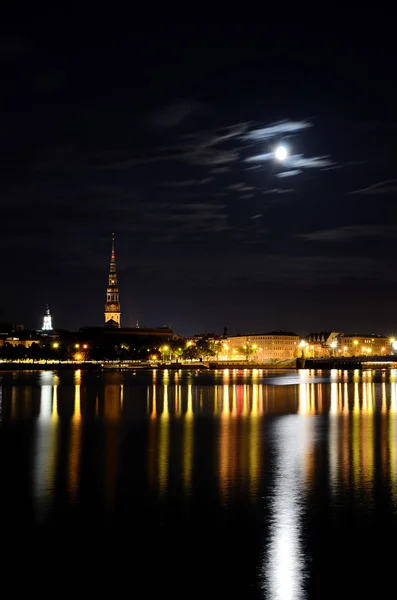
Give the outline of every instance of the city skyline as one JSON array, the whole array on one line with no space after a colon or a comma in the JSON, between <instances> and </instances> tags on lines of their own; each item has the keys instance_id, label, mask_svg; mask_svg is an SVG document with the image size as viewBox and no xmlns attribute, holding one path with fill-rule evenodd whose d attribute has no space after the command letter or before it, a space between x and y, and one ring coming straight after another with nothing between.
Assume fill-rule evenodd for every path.
<instances>
[{"instance_id":1,"label":"city skyline","mask_svg":"<svg viewBox=\"0 0 397 600\"><path fill-rule=\"evenodd\" d=\"M370 330L391 334L397 330L394 307L397 287L393 266L396 209L393 199L397 189L394 142L396 84L392 76L392 55L384 51L390 39L380 48L358 37L297 31L294 27L285 27L282 46L278 32L265 26L160 26L151 30L110 33L105 39L92 31L76 31L72 43L66 33L55 33L44 16L29 33L21 29L1 40L0 59L10 82L1 100L3 122L0 135L2 166L0 209L8 222L0 242L3 272L8 294L0 294L0 315L36 329L44 305L50 304L56 322L68 329L103 323L103 288L107 275L109 234L117 235L119 284L123 301L123 325L169 326L186 336L197 331L221 331L226 324L231 332L280 329L299 332L323 330ZM287 157L275 152L278 145L286 146Z\"/></svg>"}]
</instances>

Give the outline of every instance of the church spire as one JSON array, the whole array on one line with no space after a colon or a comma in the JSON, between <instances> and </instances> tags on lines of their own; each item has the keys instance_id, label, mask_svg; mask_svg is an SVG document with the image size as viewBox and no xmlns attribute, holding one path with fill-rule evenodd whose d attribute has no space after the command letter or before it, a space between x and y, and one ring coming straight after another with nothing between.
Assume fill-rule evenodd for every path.
<instances>
[{"instance_id":1,"label":"church spire","mask_svg":"<svg viewBox=\"0 0 397 600\"><path fill-rule=\"evenodd\" d=\"M105 307L105 325L117 327L120 327L121 319L119 294L117 278L115 251L115 237L113 232L112 235L112 239L111 256L109 273L109 277Z\"/></svg>"}]
</instances>

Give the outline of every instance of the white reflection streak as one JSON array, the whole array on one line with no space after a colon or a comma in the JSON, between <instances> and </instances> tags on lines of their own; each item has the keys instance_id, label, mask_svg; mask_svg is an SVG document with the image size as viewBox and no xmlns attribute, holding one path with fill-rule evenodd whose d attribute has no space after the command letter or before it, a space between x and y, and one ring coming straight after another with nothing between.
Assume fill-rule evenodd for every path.
<instances>
[{"instance_id":1,"label":"white reflection streak","mask_svg":"<svg viewBox=\"0 0 397 600\"><path fill-rule=\"evenodd\" d=\"M337 483L338 461L338 383L331 383L331 398L329 418L329 467L330 487L334 495L336 493Z\"/></svg>"},{"instance_id":2,"label":"white reflection streak","mask_svg":"<svg viewBox=\"0 0 397 600\"><path fill-rule=\"evenodd\" d=\"M36 502L37 509L42 517L46 511L46 501L48 481L48 471L51 448L51 438L50 434L51 428L52 404L52 384L48 385L48 381L52 381L52 373L43 372L41 379L45 384L41 386L40 411L36 425L34 469L33 480L33 491Z\"/></svg>"},{"instance_id":3,"label":"white reflection streak","mask_svg":"<svg viewBox=\"0 0 397 600\"><path fill-rule=\"evenodd\" d=\"M275 484L272 495L272 513L270 528L270 541L265 557L263 572L264 578L263 585L267 598L274 600L300 600L303 596L304 563L300 537L300 523L302 483L305 448L306 417L292 415L279 419L275 426L277 460Z\"/></svg>"}]
</instances>

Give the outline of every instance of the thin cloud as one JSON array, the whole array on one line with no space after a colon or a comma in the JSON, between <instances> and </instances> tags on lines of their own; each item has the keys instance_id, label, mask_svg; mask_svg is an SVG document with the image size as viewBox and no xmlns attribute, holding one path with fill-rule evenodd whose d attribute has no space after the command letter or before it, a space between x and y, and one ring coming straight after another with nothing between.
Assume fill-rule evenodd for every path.
<instances>
[{"instance_id":1,"label":"thin cloud","mask_svg":"<svg viewBox=\"0 0 397 600\"><path fill-rule=\"evenodd\" d=\"M205 185L213 181L215 179L212 177L208 177L199 180L195 179L184 180L180 181L175 181L165 182L162 184L164 187L177 188L183 188L202 185Z\"/></svg>"},{"instance_id":2,"label":"thin cloud","mask_svg":"<svg viewBox=\"0 0 397 600\"><path fill-rule=\"evenodd\" d=\"M357 194L368 195L397 194L397 179L392 179L390 180L385 180L369 186L364 188L348 192L349 195L353 195Z\"/></svg>"},{"instance_id":3,"label":"thin cloud","mask_svg":"<svg viewBox=\"0 0 397 600\"><path fill-rule=\"evenodd\" d=\"M308 122L298 121L289 121L285 120L262 128L255 129L247 133L243 137L243 139L254 141L259 141L268 140L290 133L296 133L312 126L312 124Z\"/></svg>"},{"instance_id":4,"label":"thin cloud","mask_svg":"<svg viewBox=\"0 0 397 600\"><path fill-rule=\"evenodd\" d=\"M212 169L209 171L213 174L223 174L231 171L230 167L217 167Z\"/></svg>"},{"instance_id":5,"label":"thin cloud","mask_svg":"<svg viewBox=\"0 0 397 600\"><path fill-rule=\"evenodd\" d=\"M287 189L279 188L273 188L271 189L262 191L262 194L281 194L290 193L294 191L293 188L285 188Z\"/></svg>"},{"instance_id":6,"label":"thin cloud","mask_svg":"<svg viewBox=\"0 0 397 600\"><path fill-rule=\"evenodd\" d=\"M309 241L332 242L336 242L347 241L358 238L394 238L397 233L397 226L379 225L349 225L344 227L316 231L314 232L303 234L297 234L296 237Z\"/></svg>"},{"instance_id":7,"label":"thin cloud","mask_svg":"<svg viewBox=\"0 0 397 600\"><path fill-rule=\"evenodd\" d=\"M330 167L336 164L327 156L311 157L305 157L302 155L291 155L284 160L282 164L289 168L295 169L310 168L321 168ZM269 152L252 156L245 159L245 162L253 162L276 161L274 152Z\"/></svg>"},{"instance_id":8,"label":"thin cloud","mask_svg":"<svg viewBox=\"0 0 397 600\"><path fill-rule=\"evenodd\" d=\"M259 219L257 218L263 217L263 213L261 213L253 215L249 218L253 220L255 219Z\"/></svg>"},{"instance_id":9,"label":"thin cloud","mask_svg":"<svg viewBox=\"0 0 397 600\"><path fill-rule=\"evenodd\" d=\"M281 178L285 178L295 176L301 173L302 171L298 169L294 170L292 170L283 172L276 174L276 177Z\"/></svg>"},{"instance_id":10,"label":"thin cloud","mask_svg":"<svg viewBox=\"0 0 397 600\"><path fill-rule=\"evenodd\" d=\"M185 121L196 109L202 107L198 103L187 100L177 100L157 111L151 115L150 120L151 124L166 129L173 128Z\"/></svg>"},{"instance_id":11,"label":"thin cloud","mask_svg":"<svg viewBox=\"0 0 397 600\"><path fill-rule=\"evenodd\" d=\"M232 191L236 191L240 192L245 191L253 191L255 188L253 186L249 186L244 183L240 182L241 183L232 184L227 187L228 190Z\"/></svg>"}]
</instances>

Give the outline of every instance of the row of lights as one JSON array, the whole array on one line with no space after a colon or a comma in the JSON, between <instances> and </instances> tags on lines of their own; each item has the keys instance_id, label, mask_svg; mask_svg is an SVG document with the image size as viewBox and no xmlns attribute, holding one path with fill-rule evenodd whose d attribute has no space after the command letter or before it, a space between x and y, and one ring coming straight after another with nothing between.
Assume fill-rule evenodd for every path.
<instances>
[{"instance_id":1,"label":"row of lights","mask_svg":"<svg viewBox=\"0 0 397 600\"><path fill-rule=\"evenodd\" d=\"M397 343L396 339L392 337L389 341L394 350L397 350ZM330 343L330 346L333 350L334 352L338 345L338 344L335 340ZM310 345L304 340L302 340L299 345L303 350L306 346ZM371 353L372 349L368 347L362 347L362 352L364 353L366 352ZM359 343L359 341L357 340L353 340L353 344L357 347ZM348 349L347 346L343 346L343 350L345 353ZM385 347L382 347L381 350L382 354L385 350ZM311 345L309 348L314 349L314 345ZM340 353L342 350L339 350Z\"/></svg>"}]
</instances>

